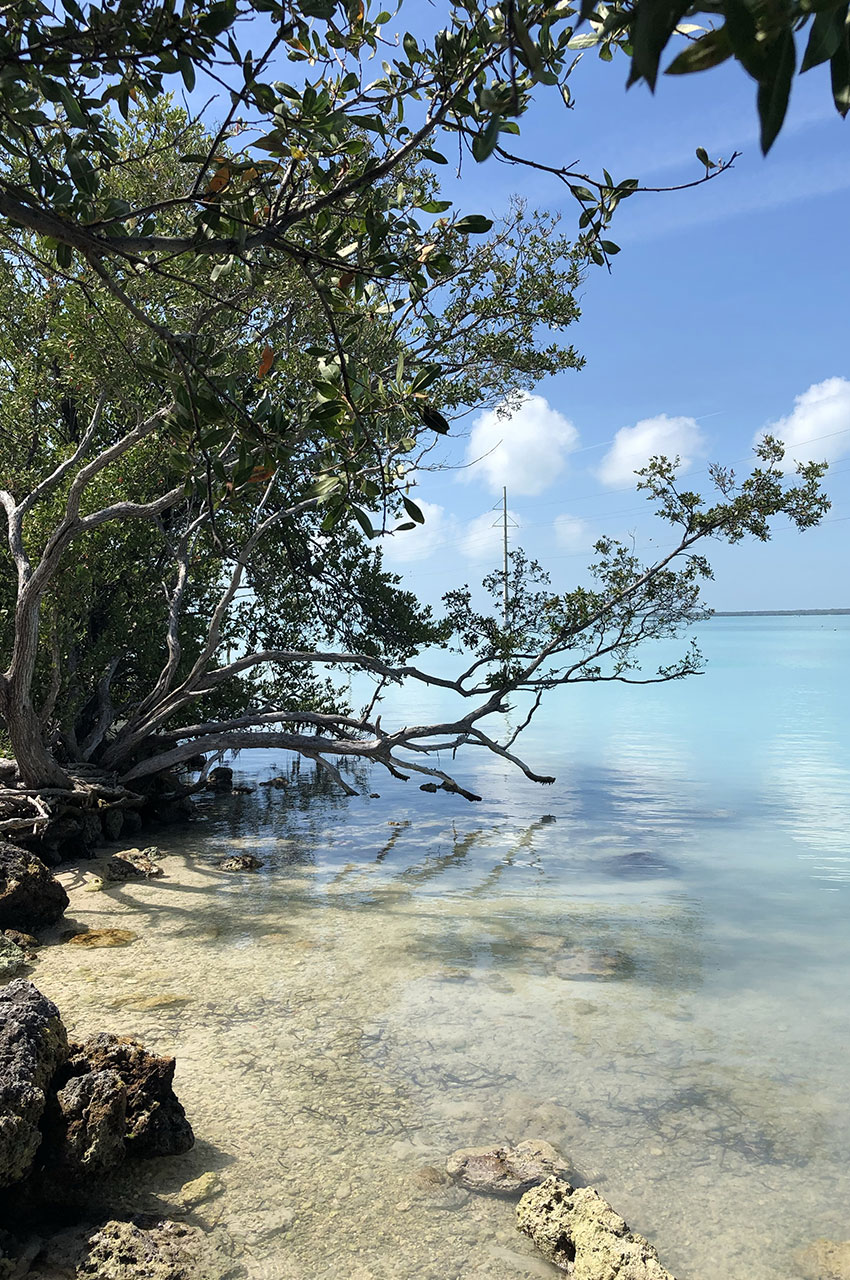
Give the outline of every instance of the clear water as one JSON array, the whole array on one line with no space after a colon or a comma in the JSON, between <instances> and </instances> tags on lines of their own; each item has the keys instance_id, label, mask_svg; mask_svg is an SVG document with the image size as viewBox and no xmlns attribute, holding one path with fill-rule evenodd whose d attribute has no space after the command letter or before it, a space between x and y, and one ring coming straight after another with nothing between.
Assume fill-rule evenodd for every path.
<instances>
[{"instance_id":1,"label":"clear water","mask_svg":"<svg viewBox=\"0 0 850 1280\"><path fill-rule=\"evenodd\" d=\"M347 799L305 772L301 786L205 802L202 819L188 830L161 832L167 879L90 894L81 889L92 863L71 871L73 918L91 927L129 926L139 939L123 949L50 948L34 976L81 1033L108 1027L178 1056L177 1086L199 1137L193 1153L128 1174L122 1190L152 1207L174 1208L183 1182L214 1169L221 1192L194 1210L232 1258L233 1274L275 1280L345 1276L347 1280L512 1280L556 1274L515 1231L511 1204L468 1195L440 1181L445 1156L459 1146L540 1136L555 1143L657 1249L679 1280L787 1280L802 1273L795 1254L815 1238L850 1236L850 1144L848 1026L850 867L850 618L714 620L702 630L710 674L689 683L645 688L581 688L556 697L525 738L524 756L558 782L543 790L483 753L458 761L459 777L486 796L478 806L364 771L359 781L382 797ZM214 861L236 850L257 853L266 864L259 874L227 874ZM288 767L285 757L259 754L236 765L250 782ZM417 720L437 705L408 690L406 713Z\"/></svg>"}]
</instances>

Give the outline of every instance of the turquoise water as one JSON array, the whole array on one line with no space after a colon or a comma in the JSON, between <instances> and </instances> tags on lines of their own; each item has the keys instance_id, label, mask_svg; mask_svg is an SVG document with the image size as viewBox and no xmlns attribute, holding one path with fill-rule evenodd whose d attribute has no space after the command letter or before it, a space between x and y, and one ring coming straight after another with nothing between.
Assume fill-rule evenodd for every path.
<instances>
[{"instance_id":1,"label":"turquoise water","mask_svg":"<svg viewBox=\"0 0 850 1280\"><path fill-rule=\"evenodd\" d=\"M85 894L86 863L71 876L73 914L90 927L128 923L141 937L122 952L56 948L44 955L37 980L89 1030L109 1024L179 1055L178 1087L201 1139L195 1151L148 1175L156 1203L179 1203L179 1184L213 1167L222 1179L222 1195L199 1213L224 1239L237 1275L276 1278L347 1276L347 1280L490 1280L555 1275L514 1230L510 1206L460 1193L438 1179L446 1155L457 1146L538 1136L554 1142L658 1250L680 1280L787 1280L805 1273L799 1253L817 1237L847 1238L850 1183L848 1012L850 876L850 617L799 619L715 619L700 629L709 674L684 683L642 688L585 686L556 694L523 739L523 757L557 782L542 789L483 751L458 758L455 776L485 797L479 805L363 769L353 775L367 794L349 800L306 770L284 790L204 801L202 820L188 832L164 833L166 880ZM256 852L266 864L256 876L229 876L213 863L234 850ZM249 782L291 767L283 754L259 753L236 762ZM441 700L416 689L403 694L408 721L434 716Z\"/></svg>"}]
</instances>

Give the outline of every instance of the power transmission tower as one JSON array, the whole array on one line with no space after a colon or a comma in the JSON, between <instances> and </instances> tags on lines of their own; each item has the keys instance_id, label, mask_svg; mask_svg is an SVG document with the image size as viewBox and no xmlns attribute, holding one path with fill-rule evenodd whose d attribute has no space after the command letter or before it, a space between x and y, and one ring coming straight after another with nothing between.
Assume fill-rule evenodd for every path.
<instances>
[{"instance_id":1,"label":"power transmission tower","mask_svg":"<svg viewBox=\"0 0 850 1280\"><path fill-rule=\"evenodd\" d=\"M518 523L508 516L507 499L507 490L504 486L501 504L495 504L492 510L496 511L501 508L501 517L494 522L492 527L495 528L501 523L503 531L503 622L506 629L508 624L509 602L508 569L508 528L519 528Z\"/></svg>"}]
</instances>

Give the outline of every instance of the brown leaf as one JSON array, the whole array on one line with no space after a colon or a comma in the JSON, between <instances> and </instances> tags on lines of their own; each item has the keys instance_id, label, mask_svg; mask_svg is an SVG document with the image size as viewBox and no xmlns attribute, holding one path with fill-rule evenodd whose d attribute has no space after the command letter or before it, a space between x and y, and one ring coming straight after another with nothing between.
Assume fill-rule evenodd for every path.
<instances>
[{"instance_id":1,"label":"brown leaf","mask_svg":"<svg viewBox=\"0 0 850 1280\"><path fill-rule=\"evenodd\" d=\"M263 351L257 374L258 378L264 377L270 370L274 361L274 353L271 347L267 345Z\"/></svg>"},{"instance_id":2,"label":"brown leaf","mask_svg":"<svg viewBox=\"0 0 850 1280\"><path fill-rule=\"evenodd\" d=\"M207 190L208 193L218 193L226 187L230 180L230 169L226 166L222 166L213 176L208 185Z\"/></svg>"}]
</instances>

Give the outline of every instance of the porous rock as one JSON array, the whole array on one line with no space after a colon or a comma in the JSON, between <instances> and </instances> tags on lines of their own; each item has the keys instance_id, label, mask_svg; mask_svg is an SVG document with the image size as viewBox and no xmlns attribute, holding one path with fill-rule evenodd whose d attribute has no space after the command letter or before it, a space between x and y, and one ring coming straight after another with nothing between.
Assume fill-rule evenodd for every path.
<instances>
[{"instance_id":1,"label":"porous rock","mask_svg":"<svg viewBox=\"0 0 850 1280\"><path fill-rule=\"evenodd\" d=\"M262 868L263 862L252 855L238 855L222 860L217 864L222 870L229 871L253 871Z\"/></svg>"},{"instance_id":2,"label":"porous rock","mask_svg":"<svg viewBox=\"0 0 850 1280\"><path fill-rule=\"evenodd\" d=\"M568 1177L573 1171L550 1143L539 1140L526 1140L513 1147L501 1146L461 1149L453 1153L446 1162L446 1173L472 1191L509 1197L517 1196L552 1176Z\"/></svg>"},{"instance_id":3,"label":"porous rock","mask_svg":"<svg viewBox=\"0 0 850 1280\"><path fill-rule=\"evenodd\" d=\"M0 840L0 928L35 928L52 924L60 918L68 906L69 900L64 889L41 860L32 853L8 842Z\"/></svg>"},{"instance_id":4,"label":"porous rock","mask_svg":"<svg viewBox=\"0 0 850 1280\"><path fill-rule=\"evenodd\" d=\"M119 807L113 807L104 811L102 815L102 824L105 837L109 840L117 840L120 836L125 824L123 810Z\"/></svg>"},{"instance_id":5,"label":"porous rock","mask_svg":"<svg viewBox=\"0 0 850 1280\"><path fill-rule=\"evenodd\" d=\"M0 933L0 981L4 981L15 975L26 963L26 955L22 948L5 936Z\"/></svg>"},{"instance_id":6,"label":"porous rock","mask_svg":"<svg viewBox=\"0 0 850 1280\"><path fill-rule=\"evenodd\" d=\"M212 790L223 792L232 790L233 772L231 768L224 766L220 766L211 770L208 776L208 785Z\"/></svg>"},{"instance_id":7,"label":"porous rock","mask_svg":"<svg viewBox=\"0 0 850 1280\"><path fill-rule=\"evenodd\" d=\"M518 1228L531 1238L544 1257L575 1280L675 1280L661 1264L655 1248L642 1236L629 1230L625 1220L591 1187L575 1189L567 1182L553 1176L524 1194L516 1208Z\"/></svg>"},{"instance_id":8,"label":"porous rock","mask_svg":"<svg viewBox=\"0 0 850 1280\"><path fill-rule=\"evenodd\" d=\"M67 1037L57 1008L28 981L18 979L0 990L0 1187L9 1187L29 1173L41 1140L39 1124L45 1110L47 1089L58 1068L64 1063L68 1053Z\"/></svg>"},{"instance_id":9,"label":"porous rock","mask_svg":"<svg viewBox=\"0 0 850 1280\"><path fill-rule=\"evenodd\" d=\"M194 1135L183 1108L173 1090L175 1059L151 1054L137 1040L100 1033L81 1044L72 1043L66 1071L71 1075L83 1075L88 1072L115 1072L124 1084L127 1093L125 1138L128 1153L134 1156L151 1157L178 1154L189 1150L194 1142Z\"/></svg>"},{"instance_id":10,"label":"porous rock","mask_svg":"<svg viewBox=\"0 0 850 1280\"><path fill-rule=\"evenodd\" d=\"M96 1226L65 1231L50 1240L35 1260L28 1274L41 1280L111 1280L186 1280L203 1275L203 1280L212 1280L216 1270L204 1266L202 1274L196 1265L196 1257L203 1245L201 1233L193 1227L163 1219L140 1215L131 1221L111 1220Z\"/></svg>"},{"instance_id":11,"label":"porous rock","mask_svg":"<svg viewBox=\"0 0 850 1280\"><path fill-rule=\"evenodd\" d=\"M105 879L112 881L122 881L130 879L157 878L164 876L164 871L155 860L161 854L157 846L151 846L144 849L133 848L117 852L105 865Z\"/></svg>"},{"instance_id":12,"label":"porous rock","mask_svg":"<svg viewBox=\"0 0 850 1280\"><path fill-rule=\"evenodd\" d=\"M120 1076L113 1070L100 1070L73 1077L58 1092L49 1110L47 1171L53 1178L60 1172L63 1179L72 1174L92 1176L113 1170L124 1160L127 1102L127 1090Z\"/></svg>"}]
</instances>

